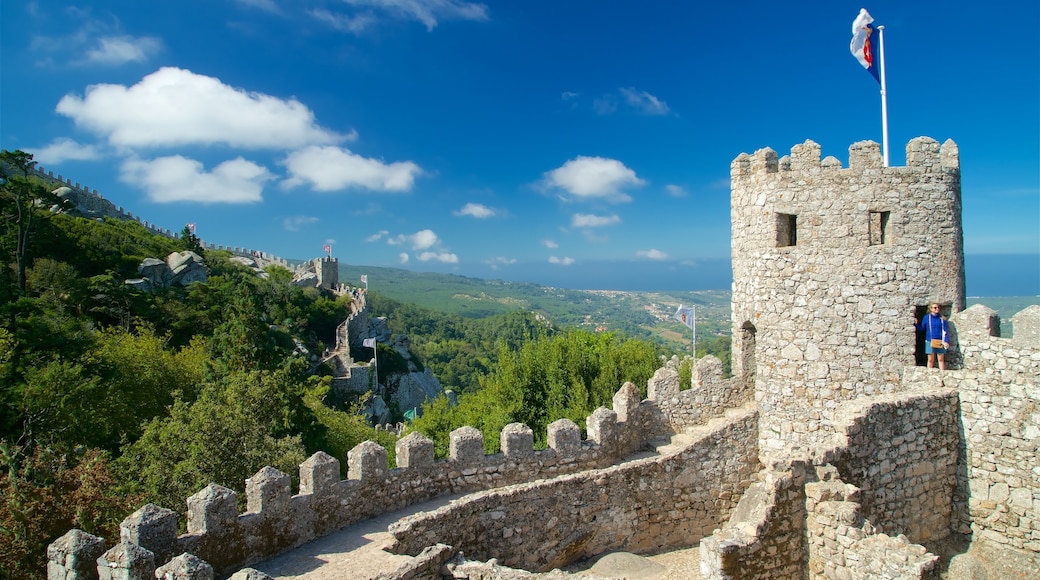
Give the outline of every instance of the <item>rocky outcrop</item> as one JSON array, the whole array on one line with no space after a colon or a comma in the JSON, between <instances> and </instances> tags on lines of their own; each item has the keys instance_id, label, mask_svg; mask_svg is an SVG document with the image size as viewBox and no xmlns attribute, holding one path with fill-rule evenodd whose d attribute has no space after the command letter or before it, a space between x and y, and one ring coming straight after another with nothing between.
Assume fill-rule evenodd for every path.
<instances>
[{"instance_id":1,"label":"rocky outcrop","mask_svg":"<svg viewBox=\"0 0 1040 580\"><path fill-rule=\"evenodd\" d=\"M142 291L151 292L176 285L186 286L193 282L205 282L207 278L207 269L201 257L192 251L170 253L165 262L154 258L145 258L138 267L139 278L126 280L126 284L130 285Z\"/></svg>"},{"instance_id":2,"label":"rocky outcrop","mask_svg":"<svg viewBox=\"0 0 1040 580\"><path fill-rule=\"evenodd\" d=\"M124 218L119 209L112 203L95 192L91 193L80 189L74 189L67 186L61 186L51 192L64 201L63 205L51 207L52 211L63 211L76 216L96 219L106 217Z\"/></svg>"}]
</instances>

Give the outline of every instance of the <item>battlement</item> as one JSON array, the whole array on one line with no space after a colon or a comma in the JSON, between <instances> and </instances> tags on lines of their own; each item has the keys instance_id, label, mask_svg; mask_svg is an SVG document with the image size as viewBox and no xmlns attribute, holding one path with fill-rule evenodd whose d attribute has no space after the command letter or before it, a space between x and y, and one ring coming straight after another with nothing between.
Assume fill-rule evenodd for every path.
<instances>
[{"instance_id":1,"label":"battlement","mask_svg":"<svg viewBox=\"0 0 1040 580\"><path fill-rule=\"evenodd\" d=\"M210 564L220 576L360 521L449 494L467 493L604 467L642 447L659 429L650 403L641 404L638 388L628 382L614 396L614 410L599 408L586 419L588 438L582 441L580 428L568 419L559 419L547 427L547 449L534 450L532 429L519 423L510 424L500 433L502 453L485 456L483 434L473 427L461 427L450 434L450 456L445 460L435 460L433 442L417 432L398 440L395 449L397 468L388 468L388 451L372 441L362 442L348 453L347 479L340 480L340 461L323 452L315 453L299 467L299 494L291 495L290 476L268 466L246 481L247 510L239 515L237 493L214 483L187 499L187 534L176 537L177 517L174 512L151 504L144 507L121 523L121 543L133 543L150 553L156 567L176 554L188 552Z\"/></svg>"},{"instance_id":2,"label":"battlement","mask_svg":"<svg viewBox=\"0 0 1040 580\"><path fill-rule=\"evenodd\" d=\"M852 144L849 149L849 167L844 171L865 173L878 171L904 173L935 173L958 172L960 168L958 147L952 140L948 140L940 146L937 140L927 137L916 137L906 144L906 167L884 167L880 144L872 141L863 141ZM734 180L769 174L843 170L840 161L830 155L821 161L821 146L810 139L792 147L790 155L779 158L776 151L768 147L758 150L753 154L741 153L731 164L731 176Z\"/></svg>"}]
</instances>

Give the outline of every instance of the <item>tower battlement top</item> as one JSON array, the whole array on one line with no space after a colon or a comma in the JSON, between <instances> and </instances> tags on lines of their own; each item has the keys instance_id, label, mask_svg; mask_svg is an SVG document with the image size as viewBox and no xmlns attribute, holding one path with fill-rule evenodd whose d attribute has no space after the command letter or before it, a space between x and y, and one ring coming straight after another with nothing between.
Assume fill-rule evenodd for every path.
<instances>
[{"instance_id":1,"label":"tower battlement top","mask_svg":"<svg viewBox=\"0 0 1040 580\"><path fill-rule=\"evenodd\" d=\"M870 170L929 172L959 171L959 151L956 143L949 139L941 145L936 140L929 137L916 137L906 144L906 167L884 167L880 145L873 141L862 141L854 143L849 147L849 166L846 171L863 172ZM731 162L731 175L734 179L755 174L797 171L834 171L844 169L836 158L830 156L821 161L821 146L813 141L807 139L804 143L793 146L790 154L779 158L776 151L768 147L758 150L752 154L742 153Z\"/></svg>"}]
</instances>

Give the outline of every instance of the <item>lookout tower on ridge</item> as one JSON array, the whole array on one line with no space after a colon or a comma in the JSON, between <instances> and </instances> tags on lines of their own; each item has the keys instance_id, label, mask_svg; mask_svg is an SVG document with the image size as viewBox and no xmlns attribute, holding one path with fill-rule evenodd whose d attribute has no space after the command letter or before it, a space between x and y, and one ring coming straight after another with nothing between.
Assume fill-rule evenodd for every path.
<instances>
[{"instance_id":1,"label":"lookout tower on ridge","mask_svg":"<svg viewBox=\"0 0 1040 580\"><path fill-rule=\"evenodd\" d=\"M965 290L959 159L957 144L920 137L907 143L905 167L883 167L879 144L863 141L850 146L848 169L832 156L821 161L821 146L809 140L792 148L791 155L779 158L771 148L738 156L731 165L733 373L755 383L755 397L763 413L759 439L762 450L811 445L845 401L899 390L903 367L914 365L923 348L912 324L931 300L943 303L946 315L965 309Z\"/></svg>"}]
</instances>

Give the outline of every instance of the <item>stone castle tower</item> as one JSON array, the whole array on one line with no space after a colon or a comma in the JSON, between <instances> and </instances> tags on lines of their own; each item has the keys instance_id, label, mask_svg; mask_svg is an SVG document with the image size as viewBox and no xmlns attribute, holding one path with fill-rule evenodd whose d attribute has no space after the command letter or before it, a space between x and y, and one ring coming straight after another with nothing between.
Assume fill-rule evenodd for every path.
<instances>
[{"instance_id":1,"label":"stone castle tower","mask_svg":"<svg viewBox=\"0 0 1040 580\"><path fill-rule=\"evenodd\" d=\"M760 440L763 450L817 444L818 434L845 401L899 390L903 368L923 362L923 339L915 334L913 323L932 300L942 303L948 316L965 308L965 291L959 160L957 145L920 136L906 146L906 167L884 167L878 143L864 141L850 146L848 169L832 156L821 161L821 146L809 140L792 148L791 155L779 158L771 148L738 156L731 165L733 373L755 384L755 397L763 413Z\"/></svg>"},{"instance_id":2,"label":"stone castle tower","mask_svg":"<svg viewBox=\"0 0 1040 580\"><path fill-rule=\"evenodd\" d=\"M323 257L314 259L313 263L318 281L318 286L327 290L333 290L337 288L339 284L338 276L339 274L339 268L338 259L330 256Z\"/></svg>"}]
</instances>

